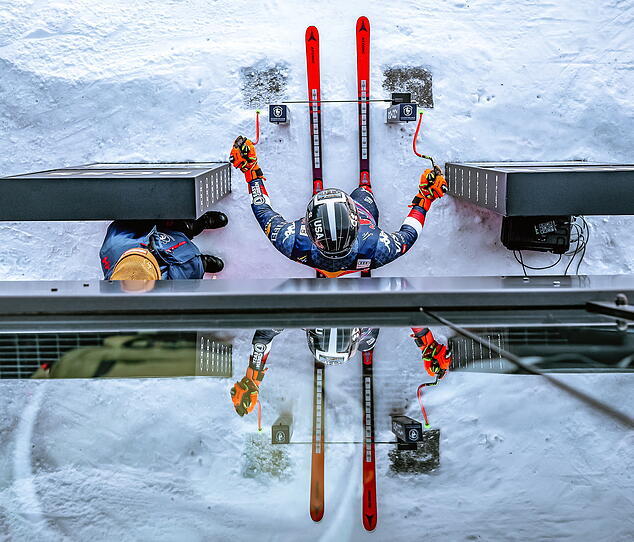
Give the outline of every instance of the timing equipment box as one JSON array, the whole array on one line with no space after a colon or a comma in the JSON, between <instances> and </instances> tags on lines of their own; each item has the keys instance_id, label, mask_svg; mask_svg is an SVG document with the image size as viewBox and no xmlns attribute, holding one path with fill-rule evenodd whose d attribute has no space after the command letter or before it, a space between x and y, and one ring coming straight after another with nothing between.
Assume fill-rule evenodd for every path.
<instances>
[{"instance_id":1,"label":"timing equipment box","mask_svg":"<svg viewBox=\"0 0 634 542\"><path fill-rule=\"evenodd\" d=\"M88 220L128 220L195 219L212 209L212 205L231 191L231 169L228 163L115 163L93 164L44 171L13 176L0 179L0 221L65 221Z\"/></svg>"},{"instance_id":2,"label":"timing equipment box","mask_svg":"<svg viewBox=\"0 0 634 542\"><path fill-rule=\"evenodd\" d=\"M398 416L392 416L392 431L399 440L408 443L415 443L420 441L422 437L422 424L419 422L407 416L400 415Z\"/></svg>"},{"instance_id":3,"label":"timing equipment box","mask_svg":"<svg viewBox=\"0 0 634 542\"><path fill-rule=\"evenodd\" d=\"M288 116L288 109L287 105L279 105L275 104L273 105L269 105L269 122L279 124L283 123L287 123L289 119Z\"/></svg>"},{"instance_id":4,"label":"timing equipment box","mask_svg":"<svg viewBox=\"0 0 634 542\"><path fill-rule=\"evenodd\" d=\"M289 444L292 436L292 416L288 415L281 415L271 427L271 434L272 444Z\"/></svg>"},{"instance_id":5,"label":"timing equipment box","mask_svg":"<svg viewBox=\"0 0 634 542\"><path fill-rule=\"evenodd\" d=\"M413 103L397 103L399 104L389 106L386 113L386 123L397 123L415 121L417 112L417 104Z\"/></svg>"},{"instance_id":6,"label":"timing equipment box","mask_svg":"<svg viewBox=\"0 0 634 542\"><path fill-rule=\"evenodd\" d=\"M571 216L560 217L556 216L515 216L511 217L505 216L502 223L501 240L504 246L510 250L530 250L563 254L569 250L571 233Z\"/></svg>"},{"instance_id":7,"label":"timing equipment box","mask_svg":"<svg viewBox=\"0 0 634 542\"><path fill-rule=\"evenodd\" d=\"M493 162L449 163L445 164L445 176L448 183L448 194L491 210L505 216L568 216L591 215L634 215L634 164L605 164L577 161L562 162Z\"/></svg>"}]
</instances>

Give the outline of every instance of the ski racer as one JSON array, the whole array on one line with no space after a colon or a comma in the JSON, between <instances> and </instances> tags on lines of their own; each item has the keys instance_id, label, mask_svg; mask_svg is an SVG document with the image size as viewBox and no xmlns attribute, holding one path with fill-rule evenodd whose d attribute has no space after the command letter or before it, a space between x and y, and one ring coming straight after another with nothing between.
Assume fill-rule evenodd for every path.
<instances>
[{"instance_id":1,"label":"ski racer","mask_svg":"<svg viewBox=\"0 0 634 542\"><path fill-rule=\"evenodd\" d=\"M326 189L315 194L308 204L305 217L289 223L271 207L264 182L265 178L258 163L255 147L249 139L239 136L235 141L230 153L230 160L234 167L242 171L248 184L253 212L260 226L276 249L292 260L314 268L323 276L332 278L351 273L380 268L406 253L417 240L432 202L444 195L447 185L439 167L425 170L420 179L418 192L412 200L411 209L399 230L394 233L385 232L378 227L379 212L370 186L363 183L349 195L340 189Z\"/></svg>"},{"instance_id":2,"label":"ski racer","mask_svg":"<svg viewBox=\"0 0 634 542\"><path fill-rule=\"evenodd\" d=\"M225 265L219 257L202 254L191 239L206 229L217 229L225 226L229 220L223 212L209 211L194 221L190 220L153 221L139 220L117 220L111 223L108 229L100 251L101 265L105 280L137 280L184 279L202 279L205 272L214 273L220 272Z\"/></svg>"},{"instance_id":3,"label":"ski racer","mask_svg":"<svg viewBox=\"0 0 634 542\"><path fill-rule=\"evenodd\" d=\"M339 365L347 361L355 355L357 351L365 352L373 349L379 332L379 328L319 328L306 330L306 335L309 348L316 361L329 365ZM260 385L266 371L265 365L270 351L272 340L284 329L260 329L255 332L252 342L252 350L245 376L240 381L235 383L230 392L236 412L241 416L251 412L257 404Z\"/></svg>"}]
</instances>

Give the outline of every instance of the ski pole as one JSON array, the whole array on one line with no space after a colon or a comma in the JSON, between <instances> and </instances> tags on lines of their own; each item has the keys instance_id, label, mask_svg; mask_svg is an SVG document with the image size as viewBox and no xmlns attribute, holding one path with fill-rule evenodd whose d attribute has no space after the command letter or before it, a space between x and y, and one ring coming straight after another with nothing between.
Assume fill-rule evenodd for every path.
<instances>
[{"instance_id":1,"label":"ski pole","mask_svg":"<svg viewBox=\"0 0 634 542\"><path fill-rule=\"evenodd\" d=\"M424 418L425 424L425 428L427 429L431 427L428 418L427 414L422 401L422 388L429 386L437 385L439 380L437 376L434 382L423 383L418 387L417 392L417 396L422 413Z\"/></svg>"},{"instance_id":2,"label":"ski pole","mask_svg":"<svg viewBox=\"0 0 634 542\"><path fill-rule=\"evenodd\" d=\"M416 146L417 141L422 121L423 115L422 109L419 113L419 117L417 125L413 139L413 143L412 146L414 154L419 157L430 160L432 165L433 170L436 172L437 167L434 160L431 156L424 155L418 152Z\"/></svg>"},{"instance_id":3,"label":"ski pole","mask_svg":"<svg viewBox=\"0 0 634 542\"><path fill-rule=\"evenodd\" d=\"M258 431L261 432L262 430L262 410L261 403L258 399Z\"/></svg>"},{"instance_id":4,"label":"ski pole","mask_svg":"<svg viewBox=\"0 0 634 542\"><path fill-rule=\"evenodd\" d=\"M256 110L256 118L255 122L256 136L254 141L253 142L254 145L257 145L259 141L260 135L260 125L259 120L260 110Z\"/></svg>"}]
</instances>

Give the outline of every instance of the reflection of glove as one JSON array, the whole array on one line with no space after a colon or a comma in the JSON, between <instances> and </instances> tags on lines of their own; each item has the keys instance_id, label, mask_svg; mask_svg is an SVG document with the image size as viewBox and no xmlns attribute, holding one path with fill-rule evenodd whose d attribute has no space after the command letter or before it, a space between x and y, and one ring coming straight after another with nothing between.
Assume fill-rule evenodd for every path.
<instances>
[{"instance_id":1,"label":"reflection of glove","mask_svg":"<svg viewBox=\"0 0 634 542\"><path fill-rule=\"evenodd\" d=\"M412 206L417 205L422 207L427 211L433 201L444 196L447 189L447 183L443 176L439 167L435 166L433 170L429 169L425 170L421 176L419 183L419 190L412 202Z\"/></svg>"},{"instance_id":2,"label":"reflection of glove","mask_svg":"<svg viewBox=\"0 0 634 542\"><path fill-rule=\"evenodd\" d=\"M258 165L255 147L252 141L243 136L238 136L234 142L233 146L230 152L230 156L229 160L235 168L239 169L245 174L245 178L247 182L257 178L263 178L262 172Z\"/></svg>"},{"instance_id":3,"label":"reflection of glove","mask_svg":"<svg viewBox=\"0 0 634 542\"><path fill-rule=\"evenodd\" d=\"M241 381L235 383L231 390L231 395L235 410L241 416L252 412L256 405L258 400L259 387L264 375L264 371L256 371L249 367L245 376Z\"/></svg>"},{"instance_id":4,"label":"reflection of glove","mask_svg":"<svg viewBox=\"0 0 634 542\"><path fill-rule=\"evenodd\" d=\"M451 353L445 345L441 345L435 340L431 331L427 328L411 328L415 332L411 336L413 337L416 344L422 351L422 358L424 363L425 369L429 375L440 379L444 377L451 363Z\"/></svg>"}]
</instances>

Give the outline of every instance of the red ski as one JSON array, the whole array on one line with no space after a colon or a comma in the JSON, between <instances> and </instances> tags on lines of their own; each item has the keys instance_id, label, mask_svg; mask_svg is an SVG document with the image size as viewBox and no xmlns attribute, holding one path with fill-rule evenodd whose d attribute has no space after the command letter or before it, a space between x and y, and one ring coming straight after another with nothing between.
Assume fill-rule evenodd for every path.
<instances>
[{"instance_id":1,"label":"red ski","mask_svg":"<svg viewBox=\"0 0 634 542\"><path fill-rule=\"evenodd\" d=\"M305 38L307 73L310 127L311 146L312 170L312 191L313 195L323 190L322 165L321 109L320 77L319 34L316 26L311 26L306 29ZM325 276L316 270L316 278L325 278Z\"/></svg>"},{"instance_id":2,"label":"red ski","mask_svg":"<svg viewBox=\"0 0 634 542\"><path fill-rule=\"evenodd\" d=\"M359 130L359 144L360 186L366 186L371 187L370 181L369 160L369 131L370 125L369 112L370 86L370 24L367 17L360 17L357 22L356 27L357 71Z\"/></svg>"},{"instance_id":3,"label":"red ski","mask_svg":"<svg viewBox=\"0 0 634 542\"><path fill-rule=\"evenodd\" d=\"M364 186L371 189L369 154L370 121L369 110L370 88L370 24L367 17L361 17L357 20L356 29L357 71L358 103L359 138L359 186ZM361 272L361 277L371 277L371 272L367 270Z\"/></svg>"},{"instance_id":4,"label":"red ski","mask_svg":"<svg viewBox=\"0 0 634 542\"><path fill-rule=\"evenodd\" d=\"M313 176L313 194L315 194L323 189L322 168L322 152L321 119L320 76L319 35L316 26L309 26L306 31L305 37L308 91L310 122L311 145Z\"/></svg>"},{"instance_id":5,"label":"red ski","mask_svg":"<svg viewBox=\"0 0 634 542\"><path fill-rule=\"evenodd\" d=\"M373 349L362 353L363 399L364 410L363 415L364 428L363 443L363 489L362 512L364 528L369 531L373 531L377 523L377 513L374 424L373 393ZM370 119L369 114L370 84L370 24L367 17L361 17L357 21L356 28L357 74L359 127L359 186L365 186L371 190L369 152ZM370 277L372 273L368 270L361 273L361 277Z\"/></svg>"}]
</instances>

